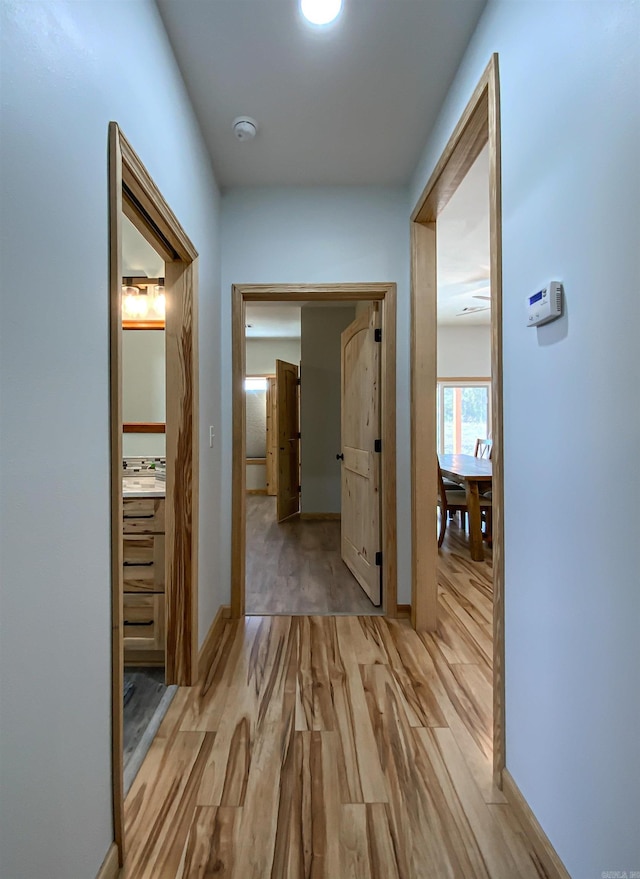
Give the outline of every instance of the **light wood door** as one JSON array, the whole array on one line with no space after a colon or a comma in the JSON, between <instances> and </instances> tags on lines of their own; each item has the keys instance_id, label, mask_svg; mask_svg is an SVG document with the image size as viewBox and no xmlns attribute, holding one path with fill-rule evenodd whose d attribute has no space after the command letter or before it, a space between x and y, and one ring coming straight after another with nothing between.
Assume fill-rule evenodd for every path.
<instances>
[{"instance_id":1,"label":"light wood door","mask_svg":"<svg viewBox=\"0 0 640 879\"><path fill-rule=\"evenodd\" d=\"M278 444L277 449L278 471L277 492L277 518L280 522L299 512L300 507L299 464L299 418L298 395L298 366L277 359L276 364L276 415Z\"/></svg>"},{"instance_id":2,"label":"light wood door","mask_svg":"<svg viewBox=\"0 0 640 879\"><path fill-rule=\"evenodd\" d=\"M381 565L376 564L376 554L381 551L380 516L380 453L376 452L376 440L380 440L380 345L375 339L379 313L376 302L341 333L342 366L341 421L342 449L342 479L341 540L342 558L373 603L378 606L381 601Z\"/></svg>"},{"instance_id":3,"label":"light wood door","mask_svg":"<svg viewBox=\"0 0 640 879\"><path fill-rule=\"evenodd\" d=\"M278 441L276 415L276 403L277 397L275 377L268 377L268 381L266 401L266 481L267 495L272 496L276 496L278 483L277 474L278 470L277 466L278 456Z\"/></svg>"}]
</instances>

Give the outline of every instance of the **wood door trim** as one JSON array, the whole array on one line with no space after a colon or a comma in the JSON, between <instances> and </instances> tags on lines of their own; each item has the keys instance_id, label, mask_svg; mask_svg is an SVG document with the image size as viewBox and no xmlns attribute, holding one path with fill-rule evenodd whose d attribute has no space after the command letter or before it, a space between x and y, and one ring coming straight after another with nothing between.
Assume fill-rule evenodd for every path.
<instances>
[{"instance_id":1,"label":"wood door trim","mask_svg":"<svg viewBox=\"0 0 640 879\"><path fill-rule=\"evenodd\" d=\"M197 624L198 492L198 402L197 251L116 122L109 123L109 133L110 440L112 640L112 778L114 837L121 866L125 858L122 766L123 664L122 554L122 403L121 214L125 214L166 260L165 285L172 305L166 320L166 354L167 410L166 423L167 499L165 515L165 550L167 633L166 682L187 685L195 683L198 675Z\"/></svg>"},{"instance_id":2,"label":"wood door trim","mask_svg":"<svg viewBox=\"0 0 640 879\"><path fill-rule=\"evenodd\" d=\"M493 471L493 708L493 766L496 783L500 785L505 762L504 621L505 566L504 561L504 514L502 315L501 162L499 81L498 56L494 53L411 214L411 379L412 497L412 621L417 628L434 630L437 622L437 546L434 513L436 506L436 384L437 380L436 337L437 286L436 277L436 228L437 218L485 145L489 147L489 166L492 387ZM423 537L430 532L434 536L432 541Z\"/></svg>"},{"instance_id":3,"label":"wood door trim","mask_svg":"<svg viewBox=\"0 0 640 879\"><path fill-rule=\"evenodd\" d=\"M381 361L381 407L383 450L381 474L382 484L382 527L384 566L383 607L386 617L397 617L396 411L396 284L375 282L370 284L294 285L252 285L236 284L232 286L232 342L233 464L232 468L231 611L233 619L245 615L246 492L246 458L245 409L243 402L243 384L246 365L245 348L245 302L271 301L381 301L382 342Z\"/></svg>"}]
</instances>

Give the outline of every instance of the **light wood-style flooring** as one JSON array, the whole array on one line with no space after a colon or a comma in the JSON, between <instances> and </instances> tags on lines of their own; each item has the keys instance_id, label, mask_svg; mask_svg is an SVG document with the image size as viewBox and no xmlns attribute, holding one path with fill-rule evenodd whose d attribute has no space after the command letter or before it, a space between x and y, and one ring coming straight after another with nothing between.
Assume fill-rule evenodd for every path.
<instances>
[{"instance_id":1,"label":"light wood-style flooring","mask_svg":"<svg viewBox=\"0 0 640 879\"><path fill-rule=\"evenodd\" d=\"M382 608L375 607L342 560L340 549L340 521L304 520L295 516L278 525L276 518L276 497L247 495L246 579L245 594L246 613L251 614L382 614Z\"/></svg>"},{"instance_id":2,"label":"light wood-style flooring","mask_svg":"<svg viewBox=\"0 0 640 879\"><path fill-rule=\"evenodd\" d=\"M509 806L491 781L491 564L470 561L466 539L452 524L441 557L440 586L441 623L437 634L417 635L406 622L368 616L249 617L228 623L204 681L196 688L179 690L125 803L129 879L459 879L538 879L545 876Z\"/></svg>"}]
</instances>

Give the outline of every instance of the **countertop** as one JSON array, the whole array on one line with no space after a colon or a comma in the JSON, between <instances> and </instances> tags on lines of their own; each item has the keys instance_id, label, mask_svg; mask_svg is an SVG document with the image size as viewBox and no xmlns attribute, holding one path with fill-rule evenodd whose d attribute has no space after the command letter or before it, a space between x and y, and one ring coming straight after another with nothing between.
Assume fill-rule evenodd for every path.
<instances>
[{"instance_id":1,"label":"countertop","mask_svg":"<svg viewBox=\"0 0 640 879\"><path fill-rule=\"evenodd\" d=\"M122 482L124 498L138 498L165 497L166 491L166 481L158 479L154 476L137 474L136 476L123 476Z\"/></svg>"}]
</instances>

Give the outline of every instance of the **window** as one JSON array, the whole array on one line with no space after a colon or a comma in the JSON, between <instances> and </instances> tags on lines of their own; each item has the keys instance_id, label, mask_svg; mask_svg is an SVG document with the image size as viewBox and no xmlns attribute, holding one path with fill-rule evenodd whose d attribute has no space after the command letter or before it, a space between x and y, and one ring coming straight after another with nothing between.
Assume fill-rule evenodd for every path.
<instances>
[{"instance_id":1,"label":"window","mask_svg":"<svg viewBox=\"0 0 640 879\"><path fill-rule=\"evenodd\" d=\"M487 380L452 380L438 381L437 390L437 440L439 453L453 453L474 454L476 439L491 437L491 382Z\"/></svg>"},{"instance_id":2,"label":"window","mask_svg":"<svg viewBox=\"0 0 640 879\"><path fill-rule=\"evenodd\" d=\"M266 431L268 378L263 376L251 376L244 379L246 409L246 452L247 458L266 458Z\"/></svg>"}]
</instances>

